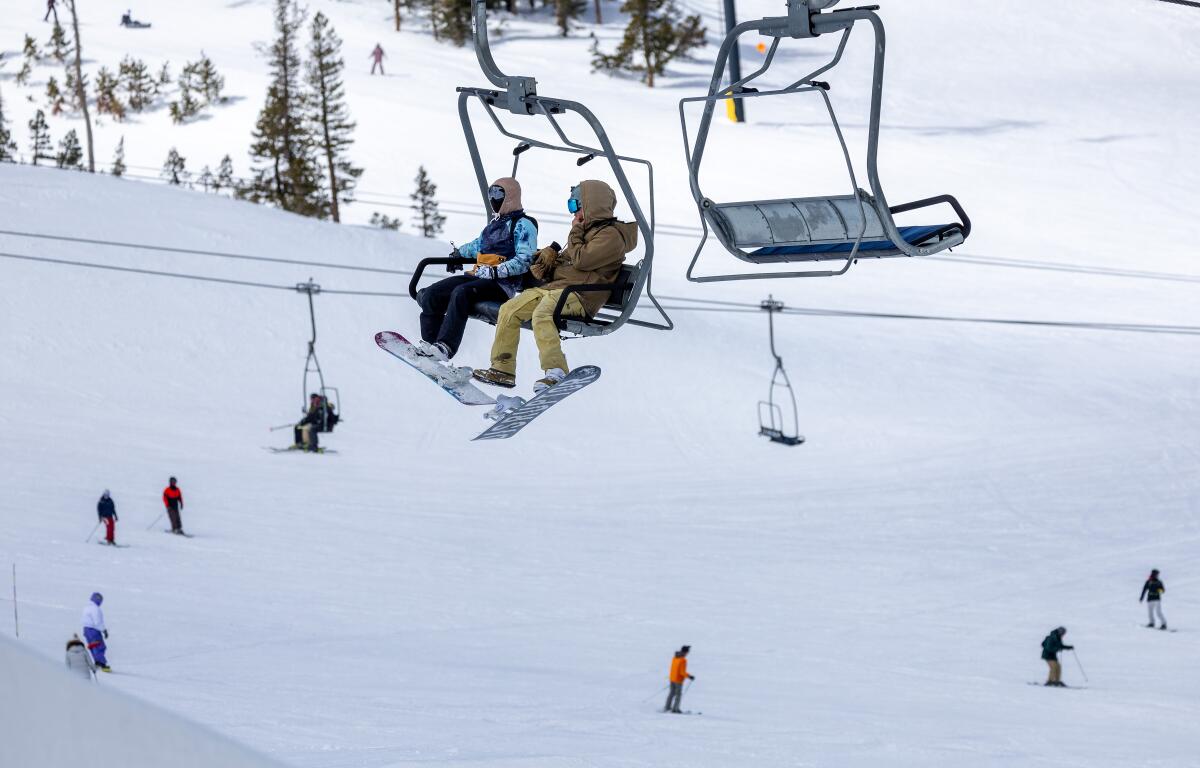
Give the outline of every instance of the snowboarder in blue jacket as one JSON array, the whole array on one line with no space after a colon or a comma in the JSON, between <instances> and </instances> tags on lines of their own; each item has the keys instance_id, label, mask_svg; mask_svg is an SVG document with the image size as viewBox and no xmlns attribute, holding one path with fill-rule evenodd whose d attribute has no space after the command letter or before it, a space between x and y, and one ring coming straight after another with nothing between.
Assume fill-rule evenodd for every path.
<instances>
[{"instance_id":1,"label":"snowboarder in blue jacket","mask_svg":"<svg viewBox=\"0 0 1200 768\"><path fill-rule=\"evenodd\" d=\"M526 214L522 206L520 185L513 177L498 178L489 188L487 198L494 214L477 239L457 248L450 256L477 260L465 274L446 278L419 291L416 298L421 309L420 321L422 342L415 346L418 353L444 362L454 357L460 345L473 308L478 302L504 303L526 287L532 260L537 247L537 222Z\"/></svg>"}]
</instances>

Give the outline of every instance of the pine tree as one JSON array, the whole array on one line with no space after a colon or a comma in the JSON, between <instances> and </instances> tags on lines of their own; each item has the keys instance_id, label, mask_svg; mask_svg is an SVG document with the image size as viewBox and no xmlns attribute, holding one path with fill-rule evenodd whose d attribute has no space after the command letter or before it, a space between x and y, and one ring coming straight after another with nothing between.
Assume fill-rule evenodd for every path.
<instances>
[{"instance_id":1,"label":"pine tree","mask_svg":"<svg viewBox=\"0 0 1200 768\"><path fill-rule=\"evenodd\" d=\"M459 47L463 46L471 34L473 9L471 0L432 0L431 17L435 39L439 38L439 33Z\"/></svg>"},{"instance_id":2,"label":"pine tree","mask_svg":"<svg viewBox=\"0 0 1200 768\"><path fill-rule=\"evenodd\" d=\"M626 0L620 9L629 15L629 21L620 44L613 54L605 54L599 51L597 43L593 43L593 70L640 72L648 86L653 88L655 76L663 73L667 64L675 58L686 56L689 51L705 44L705 30L698 15L683 16L672 0Z\"/></svg>"},{"instance_id":3,"label":"pine tree","mask_svg":"<svg viewBox=\"0 0 1200 768\"><path fill-rule=\"evenodd\" d=\"M179 80L179 99L169 104L169 112L174 123L180 124L199 113L202 105L192 96L192 79L186 67Z\"/></svg>"},{"instance_id":4,"label":"pine tree","mask_svg":"<svg viewBox=\"0 0 1200 768\"><path fill-rule=\"evenodd\" d=\"M195 90L203 95L205 103L209 105L215 104L224 100L221 94L225 84L225 80L217 71L211 59L202 50L200 61L191 66L193 70Z\"/></svg>"},{"instance_id":5,"label":"pine tree","mask_svg":"<svg viewBox=\"0 0 1200 768\"><path fill-rule=\"evenodd\" d=\"M586 8L586 0L554 0L556 24L559 28L562 37L567 37L570 30L570 22L583 13Z\"/></svg>"},{"instance_id":6,"label":"pine tree","mask_svg":"<svg viewBox=\"0 0 1200 768\"><path fill-rule=\"evenodd\" d=\"M128 108L136 112L141 112L153 102L156 89L155 83L146 65L143 61L127 56L120 63L118 76L126 93Z\"/></svg>"},{"instance_id":7,"label":"pine tree","mask_svg":"<svg viewBox=\"0 0 1200 768\"><path fill-rule=\"evenodd\" d=\"M117 78L107 68L102 66L97 73L95 85L96 101L96 109L98 114L110 114L118 121L124 119L126 113L125 106L121 101L116 92L119 82Z\"/></svg>"},{"instance_id":8,"label":"pine tree","mask_svg":"<svg viewBox=\"0 0 1200 768\"><path fill-rule=\"evenodd\" d=\"M400 218L393 218L378 211L374 211L369 221L370 225L387 230L399 230L402 225Z\"/></svg>"},{"instance_id":9,"label":"pine tree","mask_svg":"<svg viewBox=\"0 0 1200 768\"><path fill-rule=\"evenodd\" d=\"M186 183L189 175L186 171L186 159L179 154L174 146L169 152L166 160L163 166L161 176L166 179L168 184L178 186Z\"/></svg>"},{"instance_id":10,"label":"pine tree","mask_svg":"<svg viewBox=\"0 0 1200 768\"><path fill-rule=\"evenodd\" d=\"M430 179L424 166L422 165L415 180L417 187L414 193L409 197L414 201L416 210L414 221L423 236L428 238L432 238L441 233L446 217L439 213L439 206L435 197L437 187Z\"/></svg>"},{"instance_id":11,"label":"pine tree","mask_svg":"<svg viewBox=\"0 0 1200 768\"><path fill-rule=\"evenodd\" d=\"M83 153L76 131L72 129L65 134L59 145L59 150L55 158L57 167L63 169L83 170L81 164Z\"/></svg>"},{"instance_id":12,"label":"pine tree","mask_svg":"<svg viewBox=\"0 0 1200 768\"><path fill-rule=\"evenodd\" d=\"M232 190L236 190L236 182L234 178L232 162L230 155L226 154L222 159L219 165L214 185L214 191L218 191L223 188L227 188Z\"/></svg>"},{"instance_id":13,"label":"pine tree","mask_svg":"<svg viewBox=\"0 0 1200 768\"><path fill-rule=\"evenodd\" d=\"M258 202L269 202L289 211L320 217L328 214L328 203L321 190L321 179L314 140L306 120L307 100L300 87L301 63L297 50L298 34L304 18L293 0L276 0L275 17L276 38L269 51L271 79L265 102L255 126L250 154L258 164L253 170L253 181L242 195Z\"/></svg>"},{"instance_id":14,"label":"pine tree","mask_svg":"<svg viewBox=\"0 0 1200 768\"><path fill-rule=\"evenodd\" d=\"M26 34L24 40L24 46L23 50L24 58L21 68L16 76L16 80L17 84L22 86L27 84L32 74L33 68L38 62L41 56L34 38Z\"/></svg>"},{"instance_id":15,"label":"pine tree","mask_svg":"<svg viewBox=\"0 0 1200 768\"><path fill-rule=\"evenodd\" d=\"M323 156L328 182L329 208L333 221L340 222L339 202L350 202L362 169L352 166L346 154L353 141L351 134L356 124L350 120L344 97L342 74L345 64L340 52L342 42L325 16L318 11L312 22L307 79L311 96L311 121L319 152Z\"/></svg>"},{"instance_id":16,"label":"pine tree","mask_svg":"<svg viewBox=\"0 0 1200 768\"><path fill-rule=\"evenodd\" d=\"M211 188L216 191L215 178L208 165L205 165L197 179L197 182L205 192L209 192Z\"/></svg>"},{"instance_id":17,"label":"pine tree","mask_svg":"<svg viewBox=\"0 0 1200 768\"><path fill-rule=\"evenodd\" d=\"M52 32L52 36L47 44L51 49L51 55L58 63L64 63L71 52L64 28L56 20Z\"/></svg>"},{"instance_id":18,"label":"pine tree","mask_svg":"<svg viewBox=\"0 0 1200 768\"><path fill-rule=\"evenodd\" d=\"M94 141L90 114L86 92L87 82L86 77L82 71L82 47L78 17L76 6L76 0L65 0L71 14L74 44L73 57L74 87L73 94L77 107L82 113L85 130L87 169L90 173L95 173Z\"/></svg>"},{"instance_id":19,"label":"pine tree","mask_svg":"<svg viewBox=\"0 0 1200 768\"><path fill-rule=\"evenodd\" d=\"M114 159L111 168L111 174L115 177L121 177L126 172L126 166L124 160L125 153L124 150L124 139L122 135L114 154Z\"/></svg>"},{"instance_id":20,"label":"pine tree","mask_svg":"<svg viewBox=\"0 0 1200 768\"><path fill-rule=\"evenodd\" d=\"M169 61L165 61L160 70L156 83L159 88L164 87L172 82L169 67Z\"/></svg>"},{"instance_id":21,"label":"pine tree","mask_svg":"<svg viewBox=\"0 0 1200 768\"><path fill-rule=\"evenodd\" d=\"M54 158L52 151L53 147L44 112L39 109L28 123L31 135L32 164L37 167L39 159L49 160Z\"/></svg>"},{"instance_id":22,"label":"pine tree","mask_svg":"<svg viewBox=\"0 0 1200 768\"><path fill-rule=\"evenodd\" d=\"M594 0L594 19L596 24L599 25L603 23L601 3L601 0Z\"/></svg>"},{"instance_id":23,"label":"pine tree","mask_svg":"<svg viewBox=\"0 0 1200 768\"><path fill-rule=\"evenodd\" d=\"M64 97L54 76L50 76L47 81L46 96L51 114L56 116L62 114L66 106Z\"/></svg>"},{"instance_id":24,"label":"pine tree","mask_svg":"<svg viewBox=\"0 0 1200 768\"><path fill-rule=\"evenodd\" d=\"M4 115L2 94L0 96L0 162L16 162L17 158L16 153L17 147L7 126L7 120Z\"/></svg>"}]
</instances>

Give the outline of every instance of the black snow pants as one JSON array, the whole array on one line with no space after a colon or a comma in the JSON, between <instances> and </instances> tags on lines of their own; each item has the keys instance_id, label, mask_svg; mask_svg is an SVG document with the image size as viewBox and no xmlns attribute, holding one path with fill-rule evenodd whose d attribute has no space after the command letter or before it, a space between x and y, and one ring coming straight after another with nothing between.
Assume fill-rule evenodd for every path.
<instances>
[{"instance_id":1,"label":"black snow pants","mask_svg":"<svg viewBox=\"0 0 1200 768\"><path fill-rule=\"evenodd\" d=\"M469 275L456 275L442 280L419 291L417 300L421 308L420 322L422 339L429 343L443 342L449 349L451 357L456 353L461 343L472 308L477 302L494 301L503 303L509 298L498 281L473 277Z\"/></svg>"}]
</instances>

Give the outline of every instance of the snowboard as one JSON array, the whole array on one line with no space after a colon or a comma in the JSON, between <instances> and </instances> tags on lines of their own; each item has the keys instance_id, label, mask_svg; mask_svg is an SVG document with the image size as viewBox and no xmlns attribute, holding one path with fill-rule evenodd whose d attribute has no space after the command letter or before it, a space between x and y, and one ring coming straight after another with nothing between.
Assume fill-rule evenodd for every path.
<instances>
[{"instance_id":1,"label":"snowboard","mask_svg":"<svg viewBox=\"0 0 1200 768\"><path fill-rule=\"evenodd\" d=\"M516 434L539 415L579 390L596 381L602 372L598 366L587 365L575 369L560 382L542 391L526 402L517 404L500 414L495 423L472 440L506 439Z\"/></svg>"},{"instance_id":2,"label":"snowboard","mask_svg":"<svg viewBox=\"0 0 1200 768\"><path fill-rule=\"evenodd\" d=\"M450 367L428 357L417 355L411 342L400 334L392 331L381 331L375 335L376 344L381 348L415 369L442 389L459 402L466 405L490 405L495 403L495 399L484 393L468 381L464 382L455 381L451 375Z\"/></svg>"}]
</instances>

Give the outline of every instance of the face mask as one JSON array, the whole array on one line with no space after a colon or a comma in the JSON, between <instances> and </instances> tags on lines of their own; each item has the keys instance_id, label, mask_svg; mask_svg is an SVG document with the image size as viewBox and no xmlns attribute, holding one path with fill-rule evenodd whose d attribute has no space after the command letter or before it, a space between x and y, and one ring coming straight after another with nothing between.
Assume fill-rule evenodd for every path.
<instances>
[{"instance_id":1,"label":"face mask","mask_svg":"<svg viewBox=\"0 0 1200 768\"><path fill-rule=\"evenodd\" d=\"M488 191L488 198L493 211L498 213L502 206L506 195L505 190L500 185L492 185Z\"/></svg>"}]
</instances>

